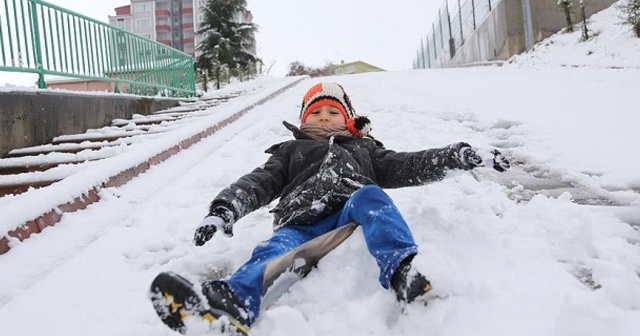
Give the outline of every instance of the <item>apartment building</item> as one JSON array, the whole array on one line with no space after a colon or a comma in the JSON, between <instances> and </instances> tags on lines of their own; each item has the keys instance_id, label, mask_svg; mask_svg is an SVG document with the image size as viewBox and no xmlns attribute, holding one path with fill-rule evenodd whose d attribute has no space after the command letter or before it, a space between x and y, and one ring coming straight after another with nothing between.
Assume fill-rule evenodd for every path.
<instances>
[{"instance_id":1,"label":"apartment building","mask_svg":"<svg viewBox=\"0 0 640 336\"><path fill-rule=\"evenodd\" d=\"M131 4L115 8L116 15L108 17L110 24L141 35L195 56L195 50L200 40L196 33L199 25L204 20L203 7L208 0L131 0ZM236 14L236 21L243 23L251 23L253 19L251 11ZM249 52L255 53L255 37L246 47Z\"/></svg>"}]
</instances>

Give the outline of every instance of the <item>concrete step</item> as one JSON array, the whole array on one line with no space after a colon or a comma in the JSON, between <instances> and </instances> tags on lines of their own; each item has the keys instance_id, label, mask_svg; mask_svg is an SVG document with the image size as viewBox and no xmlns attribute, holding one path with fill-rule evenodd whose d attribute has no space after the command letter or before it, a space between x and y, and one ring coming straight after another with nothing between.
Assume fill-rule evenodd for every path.
<instances>
[{"instance_id":1,"label":"concrete step","mask_svg":"<svg viewBox=\"0 0 640 336\"><path fill-rule=\"evenodd\" d=\"M50 144L12 150L6 158L0 159L0 197L20 194L50 185L66 177L66 174L55 173L55 177L47 176L31 177L38 173L45 173L50 170L61 166L78 165L88 162L115 156L125 151L127 147L134 143L149 141L164 133L195 121L202 116L210 114L203 111L213 106L217 106L229 98L204 101L196 101L150 115L135 115L130 119L114 119L109 126L99 129L88 130L84 133L58 136L53 139Z\"/></svg>"},{"instance_id":2,"label":"concrete step","mask_svg":"<svg viewBox=\"0 0 640 336\"><path fill-rule=\"evenodd\" d=\"M9 183L4 183L0 182L0 197L11 195L18 195L26 192L30 190L48 186L52 184L61 180L62 179L55 179L51 180L32 181L28 183L21 182Z\"/></svg>"}]
</instances>

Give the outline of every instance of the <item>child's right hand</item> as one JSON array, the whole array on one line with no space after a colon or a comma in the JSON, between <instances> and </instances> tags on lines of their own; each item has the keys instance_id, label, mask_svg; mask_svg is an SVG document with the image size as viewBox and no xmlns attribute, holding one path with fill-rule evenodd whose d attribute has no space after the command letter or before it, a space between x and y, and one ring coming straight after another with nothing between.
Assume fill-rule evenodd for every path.
<instances>
[{"instance_id":1,"label":"child's right hand","mask_svg":"<svg viewBox=\"0 0 640 336\"><path fill-rule=\"evenodd\" d=\"M213 214L204 218L201 223L197 227L194 236L194 242L196 246L201 246L211 239L217 230L222 230L225 235L229 237L233 237L233 223L226 221L223 217Z\"/></svg>"}]
</instances>

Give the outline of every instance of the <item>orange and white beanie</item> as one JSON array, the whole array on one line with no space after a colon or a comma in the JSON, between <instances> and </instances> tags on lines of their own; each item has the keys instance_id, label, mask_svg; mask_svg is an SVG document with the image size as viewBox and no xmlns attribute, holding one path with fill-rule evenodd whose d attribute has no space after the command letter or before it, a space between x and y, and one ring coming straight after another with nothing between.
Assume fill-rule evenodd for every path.
<instances>
[{"instance_id":1,"label":"orange and white beanie","mask_svg":"<svg viewBox=\"0 0 640 336\"><path fill-rule=\"evenodd\" d=\"M347 130L355 136L360 137L366 136L371 130L371 122L367 117L357 115L348 96L340 84L330 82L316 84L309 89L303 98L300 114L300 120L303 124L311 112L320 107L328 105L337 108L342 114L345 120L347 126Z\"/></svg>"}]
</instances>

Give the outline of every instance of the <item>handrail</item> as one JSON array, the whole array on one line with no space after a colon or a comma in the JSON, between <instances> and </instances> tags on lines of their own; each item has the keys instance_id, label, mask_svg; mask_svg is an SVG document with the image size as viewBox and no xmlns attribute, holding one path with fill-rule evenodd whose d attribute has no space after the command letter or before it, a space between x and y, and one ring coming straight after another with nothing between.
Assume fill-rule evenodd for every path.
<instances>
[{"instance_id":1,"label":"handrail","mask_svg":"<svg viewBox=\"0 0 640 336\"><path fill-rule=\"evenodd\" d=\"M3 0L4 5L0 10L0 31L0 71L38 73L38 88L46 88L44 76L49 75L112 82L123 91L146 95L165 94L171 96L195 96L195 74L193 57L188 54L147 38L68 10L41 0Z\"/></svg>"}]
</instances>

